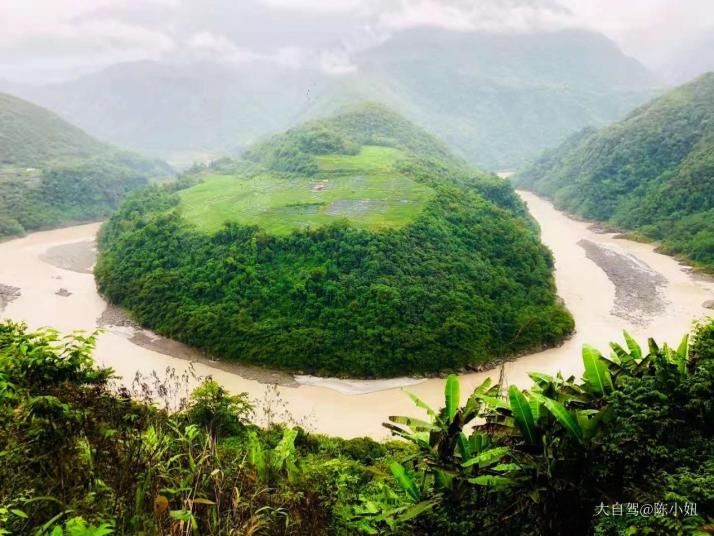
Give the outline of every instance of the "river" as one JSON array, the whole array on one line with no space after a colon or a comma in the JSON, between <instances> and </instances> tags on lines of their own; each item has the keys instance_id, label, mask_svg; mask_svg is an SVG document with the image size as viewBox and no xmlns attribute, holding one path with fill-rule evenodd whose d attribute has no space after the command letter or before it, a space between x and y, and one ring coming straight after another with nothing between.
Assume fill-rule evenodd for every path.
<instances>
[{"instance_id":1,"label":"river","mask_svg":"<svg viewBox=\"0 0 714 536\"><path fill-rule=\"evenodd\" d=\"M40 232L0 244L0 316L26 322L32 327L51 326L61 331L105 329L98 339L95 355L99 363L114 368L128 385L139 371L150 385L154 371L160 379L173 369L178 377L171 383L183 394L197 381L194 376L211 375L234 392L246 392L257 401L257 421L282 420L289 414L291 420L317 432L348 437L368 435L377 438L389 436L381 424L390 415L422 415L402 390L406 387L437 408L443 399L443 380L401 378L383 381L353 381L291 376L284 373L212 362L190 349L132 325L97 294L91 270L93 241L100 225L96 223ZM577 333L562 346L509 361L505 366L505 380L510 384L529 386L528 372L581 374L580 347L586 342L606 351L609 340L620 340L623 327L643 343L650 334L660 341L675 344L694 322L714 313L703 304L714 299L714 280L696 274L673 258L655 252L653 246L620 238L613 234L600 232L587 223L571 219L544 200L528 192L518 192L542 228L542 240L554 253L558 293L576 319ZM488 372L461 375L463 398L489 374L498 377L499 369ZM191 361L192 374L181 378Z\"/></svg>"}]
</instances>

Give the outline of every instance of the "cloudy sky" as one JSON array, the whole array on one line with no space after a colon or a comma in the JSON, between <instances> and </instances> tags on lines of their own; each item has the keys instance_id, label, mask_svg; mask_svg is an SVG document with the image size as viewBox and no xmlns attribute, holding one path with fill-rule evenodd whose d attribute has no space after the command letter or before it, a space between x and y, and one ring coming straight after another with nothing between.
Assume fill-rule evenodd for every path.
<instances>
[{"instance_id":1,"label":"cloudy sky","mask_svg":"<svg viewBox=\"0 0 714 536\"><path fill-rule=\"evenodd\" d=\"M603 32L616 41L626 53L655 69L664 64L680 49L714 31L714 0L0 0L0 78L24 82L40 82L72 78L118 62L142 60L190 61L207 59L240 63L266 61L289 67L314 66L335 74L350 71L350 53L384 40L396 32L419 26L433 26L456 31L486 30L500 32L516 32L574 27L585 27Z\"/></svg>"}]
</instances>

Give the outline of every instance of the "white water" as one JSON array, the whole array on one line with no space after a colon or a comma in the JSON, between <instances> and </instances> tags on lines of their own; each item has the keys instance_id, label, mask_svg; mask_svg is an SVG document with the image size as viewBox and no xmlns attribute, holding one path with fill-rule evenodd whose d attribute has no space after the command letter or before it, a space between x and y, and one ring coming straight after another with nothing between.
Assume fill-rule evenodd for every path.
<instances>
[{"instance_id":1,"label":"white water","mask_svg":"<svg viewBox=\"0 0 714 536\"><path fill-rule=\"evenodd\" d=\"M580 347L587 342L607 351L608 341L619 340L623 327L643 342L650 334L660 341L677 343L682 334L688 331L693 321L714 313L703 307L703 302L714 299L714 282L693 275L672 258L656 253L652 246L593 232L587 223L576 221L557 211L547 202L529 193L520 192L541 226L543 242L554 251L559 294L576 319L577 333L561 347L522 357L505 365L506 381L524 386L529 385L528 371L571 374L581 374ZM51 247L93 239L100 224L90 224L36 233L0 244L0 283L20 288L21 296L8 304L1 316L28 322L31 327L52 326L62 331L94 330L106 304L96 292L93 276L52 266L39 257ZM402 386L410 384L409 389L431 404L438 406L443 398L443 379L416 380L407 378L383 381L346 381L299 376L299 387L283 386L277 389L290 414L319 432L350 437L366 435L385 438L388 434L380 425L391 414L417 415L421 413L402 392ZM667 282L657 290L665 308L651 316L643 315L633 321L614 315L615 286L601 268L586 256L585 250L577 243L583 240L590 241L614 258L624 255L637 265L636 273L661 275ZM151 350L131 342L132 328L111 327L99 337L95 355L100 363L110 366L130 381L138 370L146 374L172 367L180 371L186 368L187 361ZM233 391L247 392L256 399L264 399L268 386L206 363L196 363L197 374L211 375ZM462 374L462 392L464 396L488 375L498 376L499 369L486 373ZM56 295L60 288L68 289L70 296Z\"/></svg>"}]
</instances>

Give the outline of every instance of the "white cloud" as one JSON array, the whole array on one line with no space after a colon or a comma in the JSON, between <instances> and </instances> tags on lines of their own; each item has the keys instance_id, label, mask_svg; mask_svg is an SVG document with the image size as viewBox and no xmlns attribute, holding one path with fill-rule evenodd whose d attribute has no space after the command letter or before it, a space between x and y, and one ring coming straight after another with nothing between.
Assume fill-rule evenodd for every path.
<instances>
[{"instance_id":1,"label":"white cloud","mask_svg":"<svg viewBox=\"0 0 714 536\"><path fill-rule=\"evenodd\" d=\"M327 74L339 76L344 75L356 73L357 68L351 61L349 54L348 53L336 50L326 50L321 53L319 66L321 71Z\"/></svg>"},{"instance_id":2,"label":"white cloud","mask_svg":"<svg viewBox=\"0 0 714 536\"><path fill-rule=\"evenodd\" d=\"M192 48L204 56L202 59L210 59L216 61L220 61L236 63L241 63L253 61L260 59L259 55L246 49L238 47L224 35L204 31L192 35L189 39L187 45Z\"/></svg>"},{"instance_id":3,"label":"white cloud","mask_svg":"<svg viewBox=\"0 0 714 536\"><path fill-rule=\"evenodd\" d=\"M561 28L575 25L577 22L568 11L553 2L541 0L482 0L478 1L460 0L397 0L391 3L391 7L382 11L378 16L379 24L388 29L395 31L421 26L436 27L456 31L469 31L518 32Z\"/></svg>"},{"instance_id":4,"label":"white cloud","mask_svg":"<svg viewBox=\"0 0 714 536\"><path fill-rule=\"evenodd\" d=\"M373 2L362 0L260 0L261 3L270 7L286 10L299 11L306 11L318 13L339 13L359 11L363 10L366 4Z\"/></svg>"},{"instance_id":5,"label":"white cloud","mask_svg":"<svg viewBox=\"0 0 714 536\"><path fill-rule=\"evenodd\" d=\"M300 47L282 47L270 52L259 52L243 47L239 47L225 35L205 31L191 35L187 42L188 47L199 54L193 54L195 59L241 64L255 62L268 62L291 68L298 68L304 65L306 58L305 52Z\"/></svg>"},{"instance_id":6,"label":"white cloud","mask_svg":"<svg viewBox=\"0 0 714 536\"><path fill-rule=\"evenodd\" d=\"M296 68L310 65L332 74L354 73L351 56L358 51L383 41L391 34L414 27L436 27L456 31L520 32L579 26L602 31L617 41L629 53L655 66L679 47L700 36L705 29L714 27L714 0L200 0L75 0L0 0L0 76L37 80L72 77L116 62L155 59L179 60L184 57L237 63L266 62Z\"/></svg>"}]
</instances>

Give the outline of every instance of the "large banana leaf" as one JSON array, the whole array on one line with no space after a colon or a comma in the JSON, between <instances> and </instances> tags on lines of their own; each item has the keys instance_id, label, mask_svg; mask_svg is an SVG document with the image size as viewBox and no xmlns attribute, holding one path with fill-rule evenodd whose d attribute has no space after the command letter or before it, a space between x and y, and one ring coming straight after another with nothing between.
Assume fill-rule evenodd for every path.
<instances>
[{"instance_id":1,"label":"large banana leaf","mask_svg":"<svg viewBox=\"0 0 714 536\"><path fill-rule=\"evenodd\" d=\"M446 415L449 423L453 422L454 418L458 411L460 402L460 387L458 378L455 374L450 374L447 379L445 386L445 401Z\"/></svg>"},{"instance_id":2,"label":"large banana leaf","mask_svg":"<svg viewBox=\"0 0 714 536\"><path fill-rule=\"evenodd\" d=\"M583 440L583 432L575 417L559 402L533 393L532 396L537 397L558 422L576 439L580 442Z\"/></svg>"},{"instance_id":3,"label":"large banana leaf","mask_svg":"<svg viewBox=\"0 0 714 536\"><path fill-rule=\"evenodd\" d=\"M624 329L623 335L627 345L630 351L630 355L634 360L638 360L642 358L642 351L640 346L628 332Z\"/></svg>"},{"instance_id":4,"label":"large banana leaf","mask_svg":"<svg viewBox=\"0 0 714 536\"><path fill-rule=\"evenodd\" d=\"M436 412L427 404L423 401L416 395L408 391L406 391L407 394L417 406L427 411L428 414L435 420L440 420Z\"/></svg>"},{"instance_id":5,"label":"large banana leaf","mask_svg":"<svg viewBox=\"0 0 714 536\"><path fill-rule=\"evenodd\" d=\"M582 356L585 369L584 378L591 391L599 395L603 395L612 390L613 386L611 377L606 365L601 359L600 351L588 345L584 345L582 351Z\"/></svg>"},{"instance_id":6,"label":"large banana leaf","mask_svg":"<svg viewBox=\"0 0 714 536\"><path fill-rule=\"evenodd\" d=\"M462 462L462 467L469 467L477 464L481 467L486 467L495 463L498 461L510 452L509 447L497 447L482 452L463 463Z\"/></svg>"},{"instance_id":7,"label":"large banana leaf","mask_svg":"<svg viewBox=\"0 0 714 536\"><path fill-rule=\"evenodd\" d=\"M468 482L482 486L500 489L516 484L516 481L510 478L501 476L487 475L481 475L474 478L468 479Z\"/></svg>"},{"instance_id":8,"label":"large banana leaf","mask_svg":"<svg viewBox=\"0 0 714 536\"><path fill-rule=\"evenodd\" d=\"M398 521L403 523L418 516L422 513L434 507L439 502L435 500L426 500L418 503L408 508L398 517Z\"/></svg>"},{"instance_id":9,"label":"large banana leaf","mask_svg":"<svg viewBox=\"0 0 714 536\"><path fill-rule=\"evenodd\" d=\"M508 394L513 417L518 428L526 441L530 445L535 445L537 441L536 427L534 418L528 401L525 396L517 387L512 385L510 386Z\"/></svg>"},{"instance_id":10,"label":"large banana leaf","mask_svg":"<svg viewBox=\"0 0 714 536\"><path fill-rule=\"evenodd\" d=\"M471 458L471 446L468 439L463 432L460 432L457 438L457 446L462 459L465 460Z\"/></svg>"},{"instance_id":11,"label":"large banana leaf","mask_svg":"<svg viewBox=\"0 0 714 536\"><path fill-rule=\"evenodd\" d=\"M410 475L409 476L401 464L397 462L392 462L390 465L390 469L400 487L405 491L408 496L416 502L420 501L421 494L416 484Z\"/></svg>"},{"instance_id":12,"label":"large banana leaf","mask_svg":"<svg viewBox=\"0 0 714 536\"><path fill-rule=\"evenodd\" d=\"M687 333L682 339L676 351L679 356L685 360L688 360L689 354L689 336Z\"/></svg>"},{"instance_id":13,"label":"large banana leaf","mask_svg":"<svg viewBox=\"0 0 714 536\"><path fill-rule=\"evenodd\" d=\"M402 416L388 416L389 420L394 423L406 425L415 431L437 431L441 429L430 422L410 417Z\"/></svg>"},{"instance_id":14,"label":"large banana leaf","mask_svg":"<svg viewBox=\"0 0 714 536\"><path fill-rule=\"evenodd\" d=\"M481 400L494 409L501 409L510 410L510 407L508 403L501 399L493 396L484 395L479 393L474 393L474 397Z\"/></svg>"}]
</instances>

